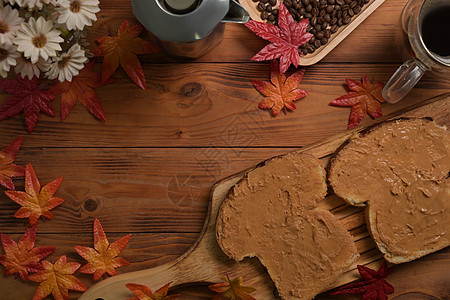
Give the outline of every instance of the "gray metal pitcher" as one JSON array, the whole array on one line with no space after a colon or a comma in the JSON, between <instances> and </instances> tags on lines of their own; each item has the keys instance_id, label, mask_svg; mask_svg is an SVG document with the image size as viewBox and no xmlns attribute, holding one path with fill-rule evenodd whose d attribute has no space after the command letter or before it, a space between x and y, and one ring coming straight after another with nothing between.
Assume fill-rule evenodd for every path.
<instances>
[{"instance_id":1,"label":"gray metal pitcher","mask_svg":"<svg viewBox=\"0 0 450 300\"><path fill-rule=\"evenodd\" d=\"M250 18L248 12L235 0L132 0L133 13L138 19L157 39L159 46L166 54L170 56L195 59L204 55L214 47L221 41L224 30L224 23L228 22L237 23L244 23L248 22Z\"/></svg>"}]
</instances>

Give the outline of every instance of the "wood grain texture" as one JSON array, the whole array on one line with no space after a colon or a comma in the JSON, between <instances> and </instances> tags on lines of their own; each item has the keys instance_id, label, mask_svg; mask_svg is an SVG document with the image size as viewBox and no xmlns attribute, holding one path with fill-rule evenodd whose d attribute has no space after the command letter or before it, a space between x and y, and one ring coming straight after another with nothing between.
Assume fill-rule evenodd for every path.
<instances>
[{"instance_id":1,"label":"wood grain texture","mask_svg":"<svg viewBox=\"0 0 450 300\"><path fill-rule=\"evenodd\" d=\"M242 276L250 279L246 282L257 289L252 295L257 299L275 299L273 291L274 286L267 274L256 259L245 259L241 262L237 263L229 259L221 250L216 241L215 228L215 222L221 204L227 195L231 187L242 178L248 170L218 182L212 188L210 205L204 226L200 237L194 245L184 254L174 261L155 268L121 275L104 281L94 286L82 295L81 300L96 299L101 298L107 300L121 299L130 295L125 283L133 282L146 285L154 289L170 281L174 286L196 282L214 282L220 272L228 274L233 278L237 276ZM369 236L365 227L364 213L362 209L346 205L335 195L328 195L320 204L320 208L329 209L353 235L360 256L350 269L340 277L330 288L334 288L355 280L358 276L356 265L360 264L374 268L378 268L382 259L381 253L377 250L373 241ZM450 95L448 94L423 103L412 110L404 111L385 117L386 120L407 116L425 116L432 117L439 125L450 126ZM320 142L300 150L297 152L309 153L321 158L323 165L327 164L330 157L341 143L364 128L357 128L331 138L324 142ZM442 294L447 289L437 289L438 293Z\"/></svg>"}]
</instances>

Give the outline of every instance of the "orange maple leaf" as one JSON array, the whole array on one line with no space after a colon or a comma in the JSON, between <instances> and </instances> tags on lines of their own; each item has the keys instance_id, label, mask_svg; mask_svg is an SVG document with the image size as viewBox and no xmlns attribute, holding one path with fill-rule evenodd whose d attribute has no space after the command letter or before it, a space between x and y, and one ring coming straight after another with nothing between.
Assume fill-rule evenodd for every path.
<instances>
[{"instance_id":1,"label":"orange maple leaf","mask_svg":"<svg viewBox=\"0 0 450 300\"><path fill-rule=\"evenodd\" d=\"M141 24L138 24L130 27L128 21L126 20L118 27L118 32L116 36L110 36L100 37L96 39L100 44L93 52L95 56L104 56L102 72L102 83L109 79L118 67L120 65L134 82L143 89L147 89L144 73L141 65L136 55L139 54L149 54L158 52L158 48L153 44L138 37L140 35L144 28Z\"/></svg>"},{"instance_id":2,"label":"orange maple leaf","mask_svg":"<svg viewBox=\"0 0 450 300\"><path fill-rule=\"evenodd\" d=\"M305 67L300 69L287 78L284 74L280 74L278 65L278 61L274 60L271 63L271 82L266 81L252 80L253 85L259 92L265 96L264 100L259 104L259 108L264 109L271 109L273 117L274 116L278 115L280 111L286 108L293 111L296 108L293 102L309 94L305 91L297 88L303 77L305 71Z\"/></svg>"},{"instance_id":3,"label":"orange maple leaf","mask_svg":"<svg viewBox=\"0 0 450 300\"><path fill-rule=\"evenodd\" d=\"M243 285L243 278L239 277L232 280L228 276L220 278L226 282L214 284L207 287L210 289L218 293L213 298L213 300L256 300L248 294L254 292L256 289L252 287L246 286Z\"/></svg>"},{"instance_id":4,"label":"orange maple leaf","mask_svg":"<svg viewBox=\"0 0 450 300\"><path fill-rule=\"evenodd\" d=\"M47 261L42 261L43 270L35 274L30 274L29 279L36 282L41 282L33 297L33 300L40 300L45 298L49 295L52 294L55 300L64 300L69 298L67 290L84 291L88 288L78 279L72 275L80 267L80 263L68 262L66 256L62 256L53 264Z\"/></svg>"},{"instance_id":5,"label":"orange maple leaf","mask_svg":"<svg viewBox=\"0 0 450 300\"><path fill-rule=\"evenodd\" d=\"M106 273L112 276L117 275L115 268L126 265L129 265L129 262L118 256L128 243L131 233L110 244L103 229L99 220L95 218L94 225L94 248L79 246L74 247L78 254L84 258L88 263L82 267L80 271L83 273L94 274L94 280L98 280Z\"/></svg>"},{"instance_id":6,"label":"orange maple leaf","mask_svg":"<svg viewBox=\"0 0 450 300\"><path fill-rule=\"evenodd\" d=\"M10 275L18 273L23 280L27 280L29 273L37 272L43 269L43 266L38 262L53 252L56 248L51 246L45 247L34 247L37 227L37 225L34 225L29 227L17 243L6 235L1 232L1 237L2 245L6 255L0 255L0 262L5 268L5 274Z\"/></svg>"},{"instance_id":7,"label":"orange maple leaf","mask_svg":"<svg viewBox=\"0 0 450 300\"><path fill-rule=\"evenodd\" d=\"M50 92L56 95L61 94L61 120L64 120L68 115L78 100L96 117L103 122L107 121L104 112L104 111L98 98L93 89L109 83L109 81L102 83L101 74L94 71L93 69L95 64L94 61L90 61L80 72L78 76L73 77L71 82L67 81L61 82L57 81L55 85L51 87Z\"/></svg>"},{"instance_id":8,"label":"orange maple leaf","mask_svg":"<svg viewBox=\"0 0 450 300\"><path fill-rule=\"evenodd\" d=\"M385 100L382 95L384 84L380 82L371 83L367 76L364 75L362 79L362 83L348 78L346 80L347 85L352 92L346 94L333 100L329 105L340 106L352 106L348 122L348 129L355 127L359 124L366 114L368 114L375 119L382 116L382 109L380 103L385 102Z\"/></svg>"},{"instance_id":9,"label":"orange maple leaf","mask_svg":"<svg viewBox=\"0 0 450 300\"><path fill-rule=\"evenodd\" d=\"M12 190L16 189L14 185L11 178L19 176L24 176L25 167L24 168L13 163L20 148L23 141L23 136L20 136L13 141L10 145L0 152L0 185L2 185L8 189Z\"/></svg>"},{"instance_id":10,"label":"orange maple leaf","mask_svg":"<svg viewBox=\"0 0 450 300\"><path fill-rule=\"evenodd\" d=\"M54 180L41 188L39 181L31 164L26 164L25 177L25 192L21 191L5 191L6 195L14 201L22 206L16 213L14 216L17 218L28 218L31 225L36 224L40 216L43 216L49 219L53 219L53 214L49 211L64 202L63 199L53 196L59 187L63 179L63 177Z\"/></svg>"},{"instance_id":11,"label":"orange maple leaf","mask_svg":"<svg viewBox=\"0 0 450 300\"><path fill-rule=\"evenodd\" d=\"M151 289L144 285L131 283L127 284L126 283L126 287L132 291L136 296L137 297L129 298L129 300L172 300L177 298L182 295L181 294L171 295L167 295L169 287L171 283L171 282L167 283L167 284L155 291L155 293L152 293Z\"/></svg>"}]
</instances>

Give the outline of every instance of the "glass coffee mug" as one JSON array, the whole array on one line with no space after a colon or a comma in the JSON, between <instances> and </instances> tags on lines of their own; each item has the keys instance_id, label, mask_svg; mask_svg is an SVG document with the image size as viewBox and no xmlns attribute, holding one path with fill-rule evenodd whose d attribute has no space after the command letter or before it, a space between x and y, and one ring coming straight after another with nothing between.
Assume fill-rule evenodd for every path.
<instances>
[{"instance_id":1,"label":"glass coffee mug","mask_svg":"<svg viewBox=\"0 0 450 300\"><path fill-rule=\"evenodd\" d=\"M410 0L405 7L402 13L401 18L402 35L403 41L401 48L403 58L406 62L396 70L383 89L383 96L387 102L396 103L406 95L415 85L421 78L425 72L429 71L439 76L450 77L450 0Z\"/></svg>"}]
</instances>

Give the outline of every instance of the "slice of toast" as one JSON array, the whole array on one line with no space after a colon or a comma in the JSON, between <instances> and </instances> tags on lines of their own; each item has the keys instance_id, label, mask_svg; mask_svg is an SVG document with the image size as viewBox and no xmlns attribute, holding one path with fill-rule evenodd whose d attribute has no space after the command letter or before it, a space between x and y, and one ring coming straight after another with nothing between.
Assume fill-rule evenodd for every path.
<instances>
[{"instance_id":1,"label":"slice of toast","mask_svg":"<svg viewBox=\"0 0 450 300\"><path fill-rule=\"evenodd\" d=\"M449 154L450 136L445 127L441 127L429 119L420 118L398 119L371 127L348 140L335 153L328 166L328 180L335 193L349 204L357 206L367 205L365 212L369 231L386 260L392 263L401 263L413 260L448 246L450 242L450 158Z\"/></svg>"},{"instance_id":2,"label":"slice of toast","mask_svg":"<svg viewBox=\"0 0 450 300\"><path fill-rule=\"evenodd\" d=\"M246 257L257 257L266 268L282 299L310 299L320 292L325 290L336 278L349 268L359 255L351 235L329 211L316 208L318 202L325 197L327 190L325 171L318 159L306 154L292 153L268 160L250 172L232 188L220 208L216 224L216 235L218 243L225 254L236 261L240 261Z\"/></svg>"}]
</instances>

